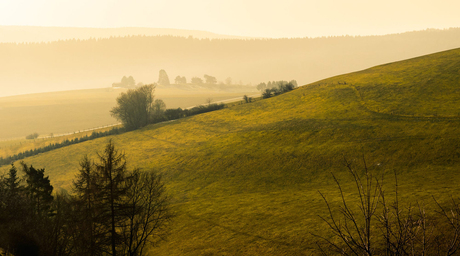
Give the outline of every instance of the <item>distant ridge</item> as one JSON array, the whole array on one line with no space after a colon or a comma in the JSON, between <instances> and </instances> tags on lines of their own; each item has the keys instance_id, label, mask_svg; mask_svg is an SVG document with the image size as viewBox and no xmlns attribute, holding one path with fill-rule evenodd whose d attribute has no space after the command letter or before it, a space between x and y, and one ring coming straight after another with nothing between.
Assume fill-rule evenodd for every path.
<instances>
[{"instance_id":1,"label":"distant ridge","mask_svg":"<svg viewBox=\"0 0 460 256\"><path fill-rule=\"evenodd\" d=\"M178 76L186 77L188 82L193 77L201 77L205 74L216 77L218 82L224 84L225 79L230 77L234 83L256 85L261 82L296 79L299 84L306 84L340 74L352 72L378 65L456 48L460 47L460 27L443 30L427 30L380 36L348 36L313 38L253 39L249 40L233 39L199 39L197 33L191 38L187 36L123 36L99 39L54 41L49 43L0 43L0 55L4 61L0 63L0 96L36 93L41 92L110 87L115 82L119 82L123 76L133 76L136 82L150 83L158 81L158 70L165 69L171 81ZM0 30L0 40L4 36ZM73 34L72 38L77 38L77 34Z\"/></svg>"},{"instance_id":2,"label":"distant ridge","mask_svg":"<svg viewBox=\"0 0 460 256\"><path fill-rule=\"evenodd\" d=\"M52 27L30 26L0 26L0 43L19 43L42 42L48 42L61 40L76 39L84 40L92 38L105 38L143 35L148 36L166 35L186 37L192 36L196 38L223 39L246 39L250 37L223 35L205 31L195 30L160 28L125 27L119 28L101 28L67 27Z\"/></svg>"}]
</instances>

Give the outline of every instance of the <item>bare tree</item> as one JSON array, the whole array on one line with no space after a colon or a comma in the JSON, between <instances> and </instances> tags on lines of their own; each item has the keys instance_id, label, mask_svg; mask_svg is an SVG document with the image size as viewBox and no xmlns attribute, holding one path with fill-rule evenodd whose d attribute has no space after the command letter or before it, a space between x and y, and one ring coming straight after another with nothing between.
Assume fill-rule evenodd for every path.
<instances>
[{"instance_id":1,"label":"bare tree","mask_svg":"<svg viewBox=\"0 0 460 256\"><path fill-rule=\"evenodd\" d=\"M127 218L121 232L123 236L123 254L132 256L137 255L143 255L145 246L149 244L154 246L156 243L166 232L165 228L173 216L169 207L169 198L165 193L165 188L163 183L161 177L152 171L146 172L142 172L135 170L132 177L129 181L129 189L127 195L128 202L130 206L127 212Z\"/></svg>"},{"instance_id":2,"label":"bare tree","mask_svg":"<svg viewBox=\"0 0 460 256\"><path fill-rule=\"evenodd\" d=\"M334 234L342 241L345 246L343 247L329 239L319 236L324 241L334 250L339 253L346 255L372 255L374 252L372 229L373 222L376 220L375 215L380 196L380 187L379 180L373 177L369 171L363 156L364 170L365 175L364 182L353 168L351 162L344 159L345 165L347 169L352 176L358 193L359 205L359 210L355 211L345 197L341 186L337 178L333 175L334 180L338 187L342 203L339 209L339 218L334 214L329 203L321 192L320 193L328 208L329 215L328 219L320 216L328 225ZM320 245L320 250L324 253L324 249Z\"/></svg>"},{"instance_id":3,"label":"bare tree","mask_svg":"<svg viewBox=\"0 0 460 256\"><path fill-rule=\"evenodd\" d=\"M451 196L451 206L449 210L444 207L433 197L434 200L439 209L438 214L447 222L446 229L450 229L450 235L446 236L445 235L446 232L442 232L441 239L437 239L437 245L441 250L445 251L445 255L457 255L460 248L460 203Z\"/></svg>"},{"instance_id":4,"label":"bare tree","mask_svg":"<svg viewBox=\"0 0 460 256\"><path fill-rule=\"evenodd\" d=\"M437 218L427 213L424 206L419 203L404 205L400 203L398 192L398 182L396 172L395 177L394 200L388 203L383 184L383 174L380 178L374 177L363 156L363 164L364 178L360 177L350 162L345 159L345 166L352 177L358 196L357 208L353 200L346 197L342 187L336 177L332 175L340 194L341 202L338 211L333 209L331 204L321 192L320 193L328 209L328 217L319 217L326 222L332 232L333 238L328 238L319 235L313 234L321 240L317 242L320 252L324 255L333 252L343 255L455 255L460 247L460 205L452 198L452 207L448 210L435 200L439 209L438 213L441 218ZM445 225L441 222L443 218Z\"/></svg>"}]
</instances>

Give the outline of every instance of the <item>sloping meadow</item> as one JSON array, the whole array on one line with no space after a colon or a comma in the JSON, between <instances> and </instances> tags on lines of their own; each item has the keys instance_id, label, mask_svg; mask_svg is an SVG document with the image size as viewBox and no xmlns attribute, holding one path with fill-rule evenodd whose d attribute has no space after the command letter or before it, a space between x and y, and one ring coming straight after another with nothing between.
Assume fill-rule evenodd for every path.
<instances>
[{"instance_id":1,"label":"sloping meadow","mask_svg":"<svg viewBox=\"0 0 460 256\"><path fill-rule=\"evenodd\" d=\"M358 173L362 173L363 157L372 172L384 175L388 192L394 187L394 172L398 174L400 200L409 203L423 202L430 209L434 209L432 195L442 203L459 192L460 143L459 112L460 49L446 52L377 67L363 71L331 78L301 87L291 92L272 98L148 127L120 135L111 137L117 148L124 151L130 168L154 169L163 174L177 216L172 223L169 238L152 250L152 255L301 255L317 252L313 233L330 237L327 226L317 215L327 216L327 207L317 191L322 192L333 205L341 200L331 173L337 177L350 201L357 200L352 181L343 164L343 158L352 161ZM79 160L86 154L94 158L110 138L103 138L55 150L26 159L26 163L45 169L55 187L71 191L71 182L77 172Z\"/></svg>"}]
</instances>

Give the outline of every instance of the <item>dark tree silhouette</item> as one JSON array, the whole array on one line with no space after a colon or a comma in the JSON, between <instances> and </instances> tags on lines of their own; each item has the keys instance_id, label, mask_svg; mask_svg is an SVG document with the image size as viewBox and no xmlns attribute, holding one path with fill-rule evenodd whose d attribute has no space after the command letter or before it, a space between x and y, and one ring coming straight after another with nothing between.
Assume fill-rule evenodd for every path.
<instances>
[{"instance_id":1,"label":"dark tree silhouette","mask_svg":"<svg viewBox=\"0 0 460 256\"><path fill-rule=\"evenodd\" d=\"M150 121L151 114L152 110L152 106L154 101L154 91L155 87L152 83L151 85L145 85L136 89L129 89L126 93L122 93L117 99L117 106L112 109L111 113L115 118L123 123L124 127L128 130L133 130L147 125Z\"/></svg>"},{"instance_id":2,"label":"dark tree silhouette","mask_svg":"<svg viewBox=\"0 0 460 256\"><path fill-rule=\"evenodd\" d=\"M132 177L128 181L127 201L129 205L129 209L126 216L125 224L122 229L123 241L123 253L130 256L143 255L146 244L155 245L165 232L165 228L173 216L169 208L169 197L166 196L164 184L160 176L153 171L143 172L134 169Z\"/></svg>"},{"instance_id":3,"label":"dark tree silhouette","mask_svg":"<svg viewBox=\"0 0 460 256\"><path fill-rule=\"evenodd\" d=\"M53 187L50 183L49 177L44 175L44 169L36 169L31 165L30 167L23 162L21 162L22 170L25 174L26 184L25 189L28 196L32 203L33 213L37 215L45 215L49 213L50 207L53 200L52 191L53 193Z\"/></svg>"},{"instance_id":4,"label":"dark tree silhouette","mask_svg":"<svg viewBox=\"0 0 460 256\"><path fill-rule=\"evenodd\" d=\"M124 198L129 188L125 182L129 177L124 154L117 151L111 139L102 153L98 153L98 160L95 164L96 173L98 182L97 187L97 196L101 201L102 211L107 221L110 234L110 240L112 255L116 256L117 252L117 246L120 242L120 235L117 231L123 219L123 212L127 207Z\"/></svg>"}]
</instances>

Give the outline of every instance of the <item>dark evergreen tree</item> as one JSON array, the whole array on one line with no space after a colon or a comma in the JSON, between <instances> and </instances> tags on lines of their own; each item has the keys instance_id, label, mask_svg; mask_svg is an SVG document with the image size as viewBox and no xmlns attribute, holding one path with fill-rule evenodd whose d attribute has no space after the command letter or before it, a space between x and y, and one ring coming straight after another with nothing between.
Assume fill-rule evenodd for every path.
<instances>
[{"instance_id":1,"label":"dark evergreen tree","mask_svg":"<svg viewBox=\"0 0 460 256\"><path fill-rule=\"evenodd\" d=\"M53 193L53 187L50 183L49 177L44 175L44 169L35 169L32 165L29 167L23 162L21 162L23 172L25 173L26 185L25 189L29 199L31 200L33 213L37 215L45 215L49 213L50 207L53 200L52 191Z\"/></svg>"},{"instance_id":2,"label":"dark evergreen tree","mask_svg":"<svg viewBox=\"0 0 460 256\"><path fill-rule=\"evenodd\" d=\"M74 205L76 214L74 219L77 221L78 225L75 236L77 237L75 242L79 255L102 255L104 247L109 244L107 239L105 239L107 232L103 224L106 220L102 219L104 216L100 213L103 211L102 200L97 197L98 193L98 182L94 164L89 158L85 155L79 164L80 168L79 172L73 182L73 190L75 194L76 200Z\"/></svg>"},{"instance_id":3,"label":"dark evergreen tree","mask_svg":"<svg viewBox=\"0 0 460 256\"><path fill-rule=\"evenodd\" d=\"M12 197L11 198L18 196L21 188L20 184L20 180L17 174L17 170L13 163L12 164L7 176L4 180L5 188L7 192L8 197Z\"/></svg>"},{"instance_id":4,"label":"dark evergreen tree","mask_svg":"<svg viewBox=\"0 0 460 256\"><path fill-rule=\"evenodd\" d=\"M124 152L123 154L117 151L111 139L106 146L103 153L98 154L98 160L95 164L97 178L97 195L101 202L101 210L103 214L103 219L107 219L107 227L110 232L110 240L112 255L115 256L117 253L117 246L121 241L121 236L117 231L126 217L125 211L128 207L125 200L125 197L129 188L127 185L126 180L130 178L127 170Z\"/></svg>"}]
</instances>

